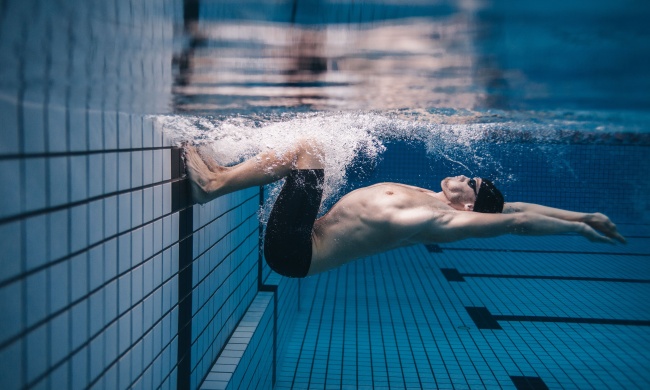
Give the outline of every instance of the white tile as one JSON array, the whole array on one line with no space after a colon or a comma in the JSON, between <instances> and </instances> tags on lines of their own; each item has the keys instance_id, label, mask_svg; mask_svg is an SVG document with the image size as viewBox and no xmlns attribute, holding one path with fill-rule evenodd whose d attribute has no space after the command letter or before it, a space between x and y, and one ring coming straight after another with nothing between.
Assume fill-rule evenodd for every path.
<instances>
[{"instance_id":1,"label":"white tile","mask_svg":"<svg viewBox=\"0 0 650 390\"><path fill-rule=\"evenodd\" d=\"M118 190L125 190L131 188L131 152L123 152L119 153L118 166Z\"/></svg>"},{"instance_id":2,"label":"white tile","mask_svg":"<svg viewBox=\"0 0 650 390\"><path fill-rule=\"evenodd\" d=\"M103 116L104 124L103 130L104 140L104 150L114 150L118 148L117 133L117 113L113 111L105 111Z\"/></svg>"},{"instance_id":3,"label":"white tile","mask_svg":"<svg viewBox=\"0 0 650 390\"><path fill-rule=\"evenodd\" d=\"M153 150L153 161L152 166L153 178L153 182L159 182L163 180L164 160L164 150Z\"/></svg>"},{"instance_id":4,"label":"white tile","mask_svg":"<svg viewBox=\"0 0 650 390\"><path fill-rule=\"evenodd\" d=\"M143 259L143 229L139 228L132 232L132 247L131 262L131 266L134 267L142 263Z\"/></svg>"},{"instance_id":5,"label":"white tile","mask_svg":"<svg viewBox=\"0 0 650 390\"><path fill-rule=\"evenodd\" d=\"M86 204L79 205L70 209L71 245L70 250L73 252L86 248L88 245L88 207Z\"/></svg>"},{"instance_id":6,"label":"white tile","mask_svg":"<svg viewBox=\"0 0 650 390\"><path fill-rule=\"evenodd\" d=\"M118 306L118 313L127 313L132 304L131 297L131 277L130 273L124 275L119 278L118 283L118 291L119 295Z\"/></svg>"},{"instance_id":7,"label":"white tile","mask_svg":"<svg viewBox=\"0 0 650 390\"><path fill-rule=\"evenodd\" d=\"M118 354L122 354L130 347L132 343L131 330L131 313L127 311L118 321Z\"/></svg>"},{"instance_id":8,"label":"white tile","mask_svg":"<svg viewBox=\"0 0 650 390\"><path fill-rule=\"evenodd\" d=\"M89 326L89 337L94 337L101 329L105 325L104 316L104 296L103 291L99 290L91 295L88 300L89 304L89 317L90 321Z\"/></svg>"},{"instance_id":9,"label":"white tile","mask_svg":"<svg viewBox=\"0 0 650 390\"><path fill-rule=\"evenodd\" d=\"M0 143L0 154L16 154L20 152L19 145L18 114L18 110L15 102L2 99L0 99L0 117L3 123L0 127L0 139L3 139Z\"/></svg>"},{"instance_id":10,"label":"white tile","mask_svg":"<svg viewBox=\"0 0 650 390\"><path fill-rule=\"evenodd\" d=\"M90 342L88 349L90 357L89 368L90 366L90 376L91 380L100 376L104 368L104 340L102 337L98 337ZM98 389L100 386L98 383Z\"/></svg>"},{"instance_id":11,"label":"white tile","mask_svg":"<svg viewBox=\"0 0 650 390\"><path fill-rule=\"evenodd\" d=\"M26 314L27 326L30 326L43 319L47 314L46 310L47 304L47 292L46 288L47 284L47 275L45 269L32 275L26 279L26 300L25 304L26 308Z\"/></svg>"},{"instance_id":12,"label":"white tile","mask_svg":"<svg viewBox=\"0 0 650 390\"><path fill-rule=\"evenodd\" d=\"M116 276L118 271L117 246L118 238L114 238L107 241L102 245L104 252L104 277L106 281L110 280Z\"/></svg>"},{"instance_id":13,"label":"white tile","mask_svg":"<svg viewBox=\"0 0 650 390\"><path fill-rule=\"evenodd\" d=\"M69 302L70 287L69 278L69 261L64 261L53 265L48 269L49 277L49 291L48 293L50 313L53 313L64 308Z\"/></svg>"},{"instance_id":14,"label":"white tile","mask_svg":"<svg viewBox=\"0 0 650 390\"><path fill-rule=\"evenodd\" d=\"M132 251L131 247L132 243L131 234L130 233L119 236L118 243L118 273L121 274L127 272L131 267L131 261Z\"/></svg>"},{"instance_id":15,"label":"white tile","mask_svg":"<svg viewBox=\"0 0 650 390\"><path fill-rule=\"evenodd\" d=\"M96 243L104 239L104 201L101 199L89 203L88 207L89 211L89 223L88 227L89 235L89 244L91 245Z\"/></svg>"},{"instance_id":16,"label":"white tile","mask_svg":"<svg viewBox=\"0 0 650 390\"><path fill-rule=\"evenodd\" d=\"M154 119L153 126L153 146L156 147L162 147L163 145L163 135L161 125L155 122L155 120Z\"/></svg>"},{"instance_id":17,"label":"white tile","mask_svg":"<svg viewBox=\"0 0 650 390\"><path fill-rule=\"evenodd\" d=\"M21 227L22 221L11 222L13 223L0 224L0 248L3 248L0 252L0 281L15 276L21 272L22 258L22 245L21 241L23 236Z\"/></svg>"},{"instance_id":18,"label":"white tile","mask_svg":"<svg viewBox=\"0 0 650 390\"><path fill-rule=\"evenodd\" d=\"M107 284L103 290L104 298L104 318L107 323L114 320L118 315L118 307L117 303L119 298L118 287L118 280L113 280Z\"/></svg>"},{"instance_id":19,"label":"white tile","mask_svg":"<svg viewBox=\"0 0 650 390\"><path fill-rule=\"evenodd\" d=\"M23 315L26 305L23 298L23 282L15 282L0 288L0 308L3 318L0 322L0 343L10 339L21 331L24 327L22 323Z\"/></svg>"},{"instance_id":20,"label":"white tile","mask_svg":"<svg viewBox=\"0 0 650 390\"><path fill-rule=\"evenodd\" d=\"M87 198L88 194L88 187L87 156L69 156L70 170L70 180L71 194L70 200L73 202L79 201Z\"/></svg>"},{"instance_id":21,"label":"white tile","mask_svg":"<svg viewBox=\"0 0 650 390\"><path fill-rule=\"evenodd\" d=\"M143 175L142 152L140 151L135 151L131 153L131 187L133 188L142 186Z\"/></svg>"},{"instance_id":22,"label":"white tile","mask_svg":"<svg viewBox=\"0 0 650 390\"><path fill-rule=\"evenodd\" d=\"M114 362L117 358L118 354L117 348L118 340L118 334L117 332L118 328L117 323L113 323L105 330L103 334L104 344L104 361L107 366Z\"/></svg>"},{"instance_id":23,"label":"white tile","mask_svg":"<svg viewBox=\"0 0 650 390\"><path fill-rule=\"evenodd\" d=\"M49 203L50 206L58 206L69 202L68 185L68 157L55 157L49 159L48 164L50 178Z\"/></svg>"},{"instance_id":24,"label":"white tile","mask_svg":"<svg viewBox=\"0 0 650 390\"><path fill-rule=\"evenodd\" d=\"M150 150L142 151L142 164L143 180L142 185L150 185L154 183L153 174L155 168L153 164L153 154L154 152Z\"/></svg>"},{"instance_id":25,"label":"white tile","mask_svg":"<svg viewBox=\"0 0 650 390\"><path fill-rule=\"evenodd\" d=\"M162 171L163 173L163 180L170 180L171 178L171 149L164 149L163 151L162 149L163 155Z\"/></svg>"},{"instance_id":26,"label":"white tile","mask_svg":"<svg viewBox=\"0 0 650 390\"><path fill-rule=\"evenodd\" d=\"M141 226L143 222L143 194L141 190L131 192L131 201L132 199L131 208L131 214L132 220L131 222L132 226Z\"/></svg>"},{"instance_id":27,"label":"white tile","mask_svg":"<svg viewBox=\"0 0 650 390\"><path fill-rule=\"evenodd\" d=\"M69 260L70 264L70 289L71 294L70 298L73 302L85 296L88 292L88 264L87 253L84 252L76 256Z\"/></svg>"},{"instance_id":28,"label":"white tile","mask_svg":"<svg viewBox=\"0 0 650 390\"><path fill-rule=\"evenodd\" d=\"M172 187L171 183L167 183L167 184L162 185L162 190L163 198L162 196L163 212L164 214L171 213L172 209Z\"/></svg>"},{"instance_id":29,"label":"white tile","mask_svg":"<svg viewBox=\"0 0 650 390\"><path fill-rule=\"evenodd\" d=\"M23 356L23 343L26 341L20 340L10 344L7 347L0 350L0 365L3 370L3 374L2 383L5 388L10 389L24 388L24 384L21 378L24 372L23 361L25 360Z\"/></svg>"},{"instance_id":30,"label":"white tile","mask_svg":"<svg viewBox=\"0 0 650 390\"><path fill-rule=\"evenodd\" d=\"M87 114L88 116L88 140L89 150L104 150L103 120L103 115L101 111L97 110L89 110Z\"/></svg>"},{"instance_id":31,"label":"white tile","mask_svg":"<svg viewBox=\"0 0 650 390\"><path fill-rule=\"evenodd\" d=\"M86 114L85 109L72 108L68 110L69 134L69 139L70 151L86 151L88 148L88 131L86 123Z\"/></svg>"},{"instance_id":32,"label":"white tile","mask_svg":"<svg viewBox=\"0 0 650 390\"><path fill-rule=\"evenodd\" d=\"M24 102L22 107L23 121L23 148L25 153L42 153L46 150L45 145L45 137L44 114L42 91L25 90Z\"/></svg>"},{"instance_id":33,"label":"white tile","mask_svg":"<svg viewBox=\"0 0 650 390\"><path fill-rule=\"evenodd\" d=\"M161 218L153 223L153 250L155 254L163 249L163 222ZM1 235L1 230L0 233Z\"/></svg>"},{"instance_id":34,"label":"white tile","mask_svg":"<svg viewBox=\"0 0 650 390\"><path fill-rule=\"evenodd\" d=\"M153 124L151 119L147 117L143 117L143 129L142 127L143 134L143 139L142 148L150 148L154 146L154 129Z\"/></svg>"},{"instance_id":35,"label":"white tile","mask_svg":"<svg viewBox=\"0 0 650 390\"><path fill-rule=\"evenodd\" d=\"M39 215L25 220L25 237L26 241L25 258L26 269L29 270L42 265L46 263L47 241L45 240L47 227L47 219L46 215Z\"/></svg>"},{"instance_id":36,"label":"white tile","mask_svg":"<svg viewBox=\"0 0 650 390\"><path fill-rule=\"evenodd\" d=\"M27 382L31 382L38 376L44 373L47 368L47 353L45 353L43 346L48 345L48 334L46 325L43 325L27 334L26 339L26 357L29 364L27 364Z\"/></svg>"},{"instance_id":37,"label":"white tile","mask_svg":"<svg viewBox=\"0 0 650 390\"><path fill-rule=\"evenodd\" d=\"M143 129L142 128L142 120L140 117L132 116L131 119L131 148L142 148Z\"/></svg>"},{"instance_id":38,"label":"white tile","mask_svg":"<svg viewBox=\"0 0 650 390\"><path fill-rule=\"evenodd\" d=\"M0 203L0 217L18 214L22 211L20 187L21 177L20 173L21 171L19 161L15 160L7 160L3 161L0 161L0 183L5 183L5 185L0 185L0 199L3 199ZM6 185L6 183L15 183L13 185Z\"/></svg>"},{"instance_id":39,"label":"white tile","mask_svg":"<svg viewBox=\"0 0 650 390\"><path fill-rule=\"evenodd\" d=\"M142 341L139 341L133 345L131 352L131 367L132 377L135 378L141 374L142 370L143 361L142 350ZM136 389L140 389L145 390L140 387L142 383L134 383L133 388Z\"/></svg>"},{"instance_id":40,"label":"white tile","mask_svg":"<svg viewBox=\"0 0 650 390\"><path fill-rule=\"evenodd\" d=\"M49 238L50 260L53 260L61 258L69 253L69 233L68 228L69 214L69 210L61 210L48 214L49 220Z\"/></svg>"},{"instance_id":41,"label":"white tile","mask_svg":"<svg viewBox=\"0 0 650 390\"><path fill-rule=\"evenodd\" d=\"M131 355L131 351L129 351L121 357L118 364L118 370L119 374L118 381L118 388L122 389L131 388L132 380L135 377L131 375L132 370ZM120 332L120 339L121 341L124 335Z\"/></svg>"},{"instance_id":42,"label":"white tile","mask_svg":"<svg viewBox=\"0 0 650 390\"><path fill-rule=\"evenodd\" d=\"M67 140L66 119L66 113L65 109L57 105L51 104L47 106L48 114L48 132L47 136L48 140L48 150L51 152L64 152L68 150Z\"/></svg>"},{"instance_id":43,"label":"white tile","mask_svg":"<svg viewBox=\"0 0 650 390\"><path fill-rule=\"evenodd\" d=\"M89 269L89 290L92 291L98 288L103 284L105 280L104 273L104 249L102 245L100 245L93 248L88 251Z\"/></svg>"},{"instance_id":44,"label":"white tile","mask_svg":"<svg viewBox=\"0 0 650 390\"><path fill-rule=\"evenodd\" d=\"M70 332L69 310L60 314L47 323L50 331L50 337L51 341L50 348L50 364L55 364L59 362L67 356L70 350L69 338Z\"/></svg>"},{"instance_id":45,"label":"white tile","mask_svg":"<svg viewBox=\"0 0 650 390\"><path fill-rule=\"evenodd\" d=\"M70 388L69 369L69 365L70 363L66 361L59 366L49 375L49 379L50 383L54 383L62 389L66 388Z\"/></svg>"},{"instance_id":46,"label":"white tile","mask_svg":"<svg viewBox=\"0 0 650 390\"><path fill-rule=\"evenodd\" d=\"M72 357L70 366L71 370L72 388L78 389L87 387L88 383L87 376L88 378L88 364L87 353L88 355L87 347L84 347Z\"/></svg>"},{"instance_id":47,"label":"white tile","mask_svg":"<svg viewBox=\"0 0 650 390\"><path fill-rule=\"evenodd\" d=\"M131 193L125 193L118 196L118 209L119 215L118 220L119 232L124 232L132 227L131 202Z\"/></svg>"},{"instance_id":48,"label":"white tile","mask_svg":"<svg viewBox=\"0 0 650 390\"><path fill-rule=\"evenodd\" d=\"M154 205L155 201L154 196L154 188L147 188L143 190L143 223L147 223L151 221L154 217Z\"/></svg>"},{"instance_id":49,"label":"white tile","mask_svg":"<svg viewBox=\"0 0 650 390\"><path fill-rule=\"evenodd\" d=\"M132 148L131 139L131 119L129 114L123 112L119 112L117 117L118 125L118 147L121 149L127 149Z\"/></svg>"},{"instance_id":50,"label":"white tile","mask_svg":"<svg viewBox=\"0 0 650 390\"><path fill-rule=\"evenodd\" d=\"M171 215L163 218L163 247L169 247L174 242L174 238L172 235L173 229L172 225L173 223Z\"/></svg>"},{"instance_id":51,"label":"white tile","mask_svg":"<svg viewBox=\"0 0 650 390\"><path fill-rule=\"evenodd\" d=\"M88 156L88 197L96 197L102 195L104 192L104 181L106 180L103 174L104 170L104 154L92 154Z\"/></svg>"},{"instance_id":52,"label":"white tile","mask_svg":"<svg viewBox=\"0 0 650 390\"><path fill-rule=\"evenodd\" d=\"M104 237L110 237L118 233L118 196L112 196L110 197L104 198L103 202L104 208Z\"/></svg>"},{"instance_id":53,"label":"white tile","mask_svg":"<svg viewBox=\"0 0 650 390\"><path fill-rule=\"evenodd\" d=\"M154 224L148 224L143 227L143 259L145 260L150 259L153 255L155 251L153 244L153 230Z\"/></svg>"},{"instance_id":54,"label":"white tile","mask_svg":"<svg viewBox=\"0 0 650 390\"><path fill-rule=\"evenodd\" d=\"M118 153L105 153L104 156L104 169L102 174L104 178L104 193L112 193L118 190Z\"/></svg>"}]
</instances>

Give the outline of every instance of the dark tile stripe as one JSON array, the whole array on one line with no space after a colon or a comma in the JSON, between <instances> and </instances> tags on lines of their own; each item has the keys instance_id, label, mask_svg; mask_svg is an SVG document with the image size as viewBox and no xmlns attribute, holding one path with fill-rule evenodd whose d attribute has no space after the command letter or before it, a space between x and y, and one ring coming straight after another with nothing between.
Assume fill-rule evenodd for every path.
<instances>
[{"instance_id":1,"label":"dark tile stripe","mask_svg":"<svg viewBox=\"0 0 650 390\"><path fill-rule=\"evenodd\" d=\"M441 272L442 272L444 277L450 282L464 282L465 280L462 274L460 274L458 270L454 268L440 268Z\"/></svg>"},{"instance_id":2,"label":"dark tile stripe","mask_svg":"<svg viewBox=\"0 0 650 390\"><path fill-rule=\"evenodd\" d=\"M511 249L476 248L462 247L446 247L440 248L439 252L450 250L451 251L462 251L485 252L501 252L524 253L532 253L555 254L564 254L597 255L624 256L631 256L650 257L650 253L637 253L615 252L591 252L569 251L540 250Z\"/></svg>"},{"instance_id":3,"label":"dark tile stripe","mask_svg":"<svg viewBox=\"0 0 650 390\"><path fill-rule=\"evenodd\" d=\"M464 277L491 278L520 279L555 280L585 281L602 282L636 283L650 284L650 280L646 279L607 278L597 277L562 276L534 275L499 274L460 273L456 268L441 268L440 270L448 281L453 281L460 282L465 281Z\"/></svg>"},{"instance_id":4,"label":"dark tile stripe","mask_svg":"<svg viewBox=\"0 0 650 390\"><path fill-rule=\"evenodd\" d=\"M435 244L426 244L425 246L428 252L433 253L442 253L442 249L439 245Z\"/></svg>"},{"instance_id":5,"label":"dark tile stripe","mask_svg":"<svg viewBox=\"0 0 650 390\"><path fill-rule=\"evenodd\" d=\"M188 181L184 180L172 183L172 208L174 212L179 210L179 237L185 237L179 241L178 301L178 328L177 375L177 389L181 390L190 389L191 371L192 313L193 239L193 209L185 206L191 205L191 199ZM184 171L183 162L181 158L182 149L174 148L171 154L171 178L181 178Z\"/></svg>"},{"instance_id":6,"label":"dark tile stripe","mask_svg":"<svg viewBox=\"0 0 650 390\"><path fill-rule=\"evenodd\" d=\"M548 387L541 378L537 377L521 376L510 376L511 379L517 390L548 390Z\"/></svg>"},{"instance_id":7,"label":"dark tile stripe","mask_svg":"<svg viewBox=\"0 0 650 390\"><path fill-rule=\"evenodd\" d=\"M615 319L584 318L564 317L531 316L507 315L493 315L492 317L498 321L510 321L533 322L544 322L567 323L594 324L607 325L646 326L650 326L650 320L637 320Z\"/></svg>"},{"instance_id":8,"label":"dark tile stripe","mask_svg":"<svg viewBox=\"0 0 650 390\"><path fill-rule=\"evenodd\" d=\"M509 315L493 315L486 307L464 307L476 325L480 329L502 329L497 321L541 322L570 323L590 324L611 325L644 326L650 326L650 320L637 320L615 319L587 318L561 317L537 316Z\"/></svg>"},{"instance_id":9,"label":"dark tile stripe","mask_svg":"<svg viewBox=\"0 0 650 390\"><path fill-rule=\"evenodd\" d=\"M483 307L465 307L466 310L475 324L479 329L495 329L499 330L502 329L498 323L495 317L491 314L487 308Z\"/></svg>"}]
</instances>

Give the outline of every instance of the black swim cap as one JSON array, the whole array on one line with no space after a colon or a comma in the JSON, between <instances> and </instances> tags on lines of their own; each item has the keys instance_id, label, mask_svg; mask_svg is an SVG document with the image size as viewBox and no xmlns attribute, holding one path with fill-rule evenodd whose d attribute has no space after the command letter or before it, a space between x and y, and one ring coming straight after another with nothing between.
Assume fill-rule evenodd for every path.
<instances>
[{"instance_id":1,"label":"black swim cap","mask_svg":"<svg viewBox=\"0 0 650 390\"><path fill-rule=\"evenodd\" d=\"M473 211L483 213L500 213L503 211L504 203L504 198L502 194L493 184L490 180L483 179L475 202Z\"/></svg>"}]
</instances>

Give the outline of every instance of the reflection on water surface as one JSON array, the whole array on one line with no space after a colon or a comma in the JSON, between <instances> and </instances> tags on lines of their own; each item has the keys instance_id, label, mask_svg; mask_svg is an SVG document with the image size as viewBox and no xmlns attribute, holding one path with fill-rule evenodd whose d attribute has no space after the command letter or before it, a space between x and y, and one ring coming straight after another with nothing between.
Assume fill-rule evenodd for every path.
<instances>
[{"instance_id":1,"label":"reflection on water surface","mask_svg":"<svg viewBox=\"0 0 650 390\"><path fill-rule=\"evenodd\" d=\"M330 1L263 4L247 2L243 5L205 3L197 12L197 20L186 23L189 44L178 58L179 72L174 90L176 110L206 113L336 110L454 109L483 110L487 109L548 111L559 110L601 111L624 110L648 111L650 100L643 91L650 87L650 31L642 19L650 14L650 6L632 2L635 7L599 1L584 4L578 1L558 2L541 8L529 2L506 4L499 2L457 1L415 2L402 6L388 2L364 2L352 4Z\"/></svg>"}]
</instances>

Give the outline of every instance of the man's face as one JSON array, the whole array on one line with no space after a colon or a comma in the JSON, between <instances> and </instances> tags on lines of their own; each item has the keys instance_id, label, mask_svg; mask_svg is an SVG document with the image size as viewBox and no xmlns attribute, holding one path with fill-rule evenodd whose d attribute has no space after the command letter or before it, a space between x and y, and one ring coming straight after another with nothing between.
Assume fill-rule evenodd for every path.
<instances>
[{"instance_id":1,"label":"man's face","mask_svg":"<svg viewBox=\"0 0 650 390\"><path fill-rule=\"evenodd\" d=\"M471 211L476 200L477 194L481 184L481 178L470 179L463 175L453 177L448 177L442 180L441 187L444 194L455 209Z\"/></svg>"}]
</instances>

